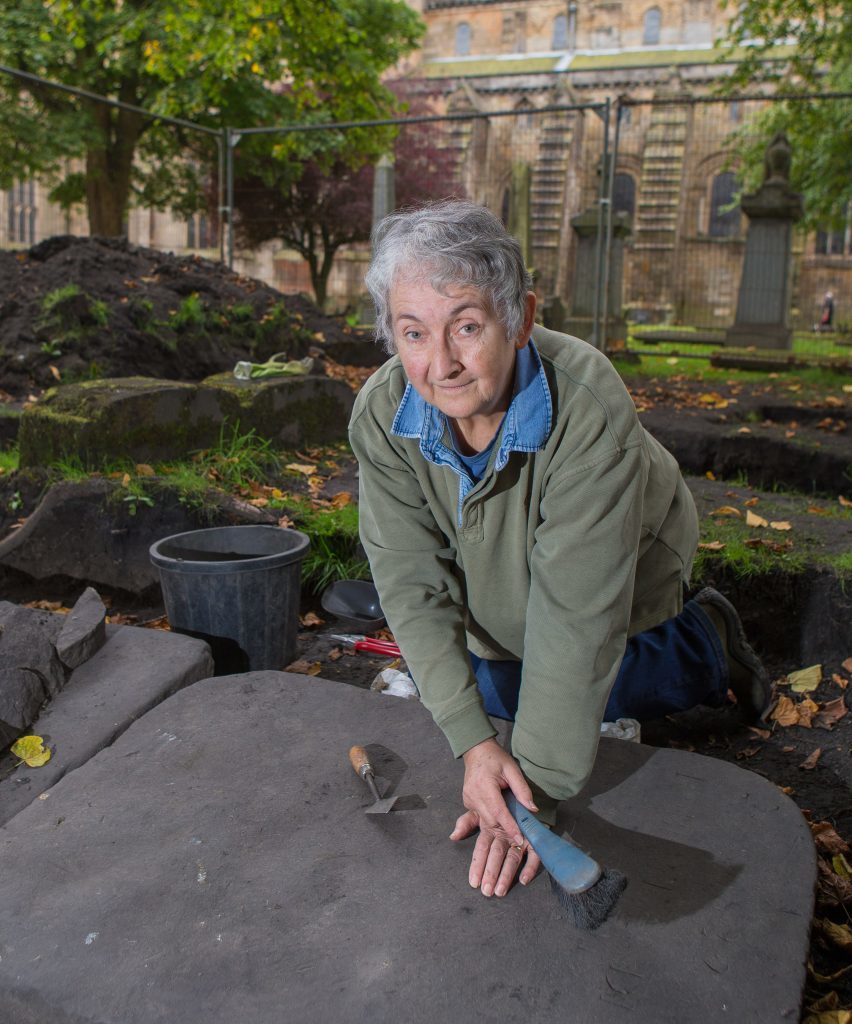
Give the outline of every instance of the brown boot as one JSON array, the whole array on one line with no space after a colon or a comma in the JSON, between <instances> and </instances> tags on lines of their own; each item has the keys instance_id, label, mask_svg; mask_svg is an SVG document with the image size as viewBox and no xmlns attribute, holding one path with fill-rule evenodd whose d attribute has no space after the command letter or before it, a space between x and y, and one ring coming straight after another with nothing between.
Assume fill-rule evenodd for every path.
<instances>
[{"instance_id":1,"label":"brown boot","mask_svg":"<svg viewBox=\"0 0 852 1024\"><path fill-rule=\"evenodd\" d=\"M718 633L729 670L729 686L746 721L750 722L763 721L770 708L771 700L771 688L767 672L756 654L747 641L740 618L732 604L721 593L710 587L706 587L693 598L702 608Z\"/></svg>"}]
</instances>

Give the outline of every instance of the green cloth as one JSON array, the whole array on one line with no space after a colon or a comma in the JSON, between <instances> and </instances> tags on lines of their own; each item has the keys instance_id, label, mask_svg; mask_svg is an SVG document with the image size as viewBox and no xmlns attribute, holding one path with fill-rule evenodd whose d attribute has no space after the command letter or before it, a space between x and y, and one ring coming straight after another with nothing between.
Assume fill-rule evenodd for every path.
<instances>
[{"instance_id":1,"label":"green cloth","mask_svg":"<svg viewBox=\"0 0 852 1024\"><path fill-rule=\"evenodd\" d=\"M398 356L391 359L371 377L356 399L349 436L360 466L360 529L384 611L426 705L457 756L495 733L479 697L466 650L485 658L523 660L523 678L511 749L537 793L559 800L575 795L586 782L594 762L604 708L629 636L679 613L698 538L696 509L674 459L639 423L632 400L609 360L583 341L536 327L532 333L550 387L554 425L542 451L511 453L508 464L496 475L492 464L464 501L462 526L457 525L458 476L449 468L434 465L420 453L418 438L395 437L390 429L407 382Z\"/></svg>"}]
</instances>

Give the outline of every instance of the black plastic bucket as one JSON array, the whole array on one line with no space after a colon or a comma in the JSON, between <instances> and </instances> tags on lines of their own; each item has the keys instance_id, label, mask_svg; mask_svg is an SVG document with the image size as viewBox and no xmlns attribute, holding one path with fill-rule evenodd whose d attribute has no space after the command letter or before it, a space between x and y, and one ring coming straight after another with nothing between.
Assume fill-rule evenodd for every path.
<instances>
[{"instance_id":1,"label":"black plastic bucket","mask_svg":"<svg viewBox=\"0 0 852 1024\"><path fill-rule=\"evenodd\" d=\"M281 670L295 658L300 598L301 563L310 547L309 537L299 531L264 525L251 525L204 529L171 536L155 542L150 549L150 558L159 571L167 616L172 630L206 640L212 649L217 675L264 669Z\"/></svg>"}]
</instances>

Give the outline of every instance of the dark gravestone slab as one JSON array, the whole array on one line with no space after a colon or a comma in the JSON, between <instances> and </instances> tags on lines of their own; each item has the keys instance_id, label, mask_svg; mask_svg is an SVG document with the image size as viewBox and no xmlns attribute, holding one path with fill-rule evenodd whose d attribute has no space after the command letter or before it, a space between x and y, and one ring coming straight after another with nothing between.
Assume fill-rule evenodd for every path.
<instances>
[{"instance_id":1,"label":"dark gravestone slab","mask_svg":"<svg viewBox=\"0 0 852 1024\"><path fill-rule=\"evenodd\" d=\"M471 844L453 845L447 838L459 808L460 768L422 705L324 681L282 673L264 672L207 680L182 691L141 719L115 743L12 820L0 838L0 1015L7 1024L98 1024L322 1022L574 1022L584 1024L797 1020L812 902L815 860L808 829L795 806L773 786L752 773L695 755L604 739L589 794L564 808L578 840L631 878L616 914L595 933L577 932L562 918L544 878L504 899L486 900L466 883ZM347 748L358 740L368 745L393 792L422 798L423 809L366 817L370 797L347 763Z\"/></svg>"}]
</instances>

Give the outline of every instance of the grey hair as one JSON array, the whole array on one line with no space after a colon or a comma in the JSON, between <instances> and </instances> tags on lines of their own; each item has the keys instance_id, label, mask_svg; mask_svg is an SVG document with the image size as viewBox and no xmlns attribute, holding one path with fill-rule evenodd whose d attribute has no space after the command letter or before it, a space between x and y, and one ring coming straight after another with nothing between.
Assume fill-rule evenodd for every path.
<instances>
[{"instance_id":1,"label":"grey hair","mask_svg":"<svg viewBox=\"0 0 852 1024\"><path fill-rule=\"evenodd\" d=\"M398 274L407 272L425 276L437 292L456 285L476 287L487 299L510 340L519 337L524 322L526 294L533 286L518 241L508 233L501 221L485 207L466 200L442 200L417 209L397 212L384 217L372 232L373 257L365 282L375 305L377 338L389 353L395 352L390 306L390 291Z\"/></svg>"}]
</instances>

